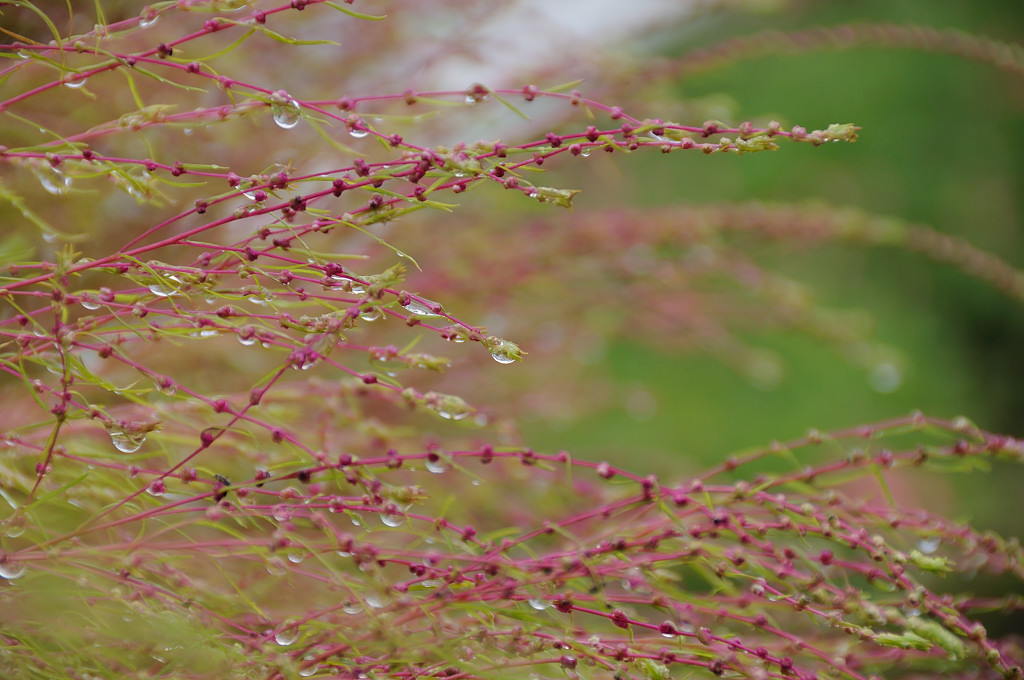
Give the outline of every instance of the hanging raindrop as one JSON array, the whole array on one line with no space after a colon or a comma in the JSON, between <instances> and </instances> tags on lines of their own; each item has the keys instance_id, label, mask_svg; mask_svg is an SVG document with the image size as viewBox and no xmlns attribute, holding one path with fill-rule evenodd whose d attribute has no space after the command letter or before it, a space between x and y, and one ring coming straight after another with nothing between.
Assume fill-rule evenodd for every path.
<instances>
[{"instance_id":1,"label":"hanging raindrop","mask_svg":"<svg viewBox=\"0 0 1024 680\"><path fill-rule=\"evenodd\" d=\"M527 600L529 606L538 611L542 611L551 607L552 603L550 600L545 599L537 597L539 598L531 598Z\"/></svg>"},{"instance_id":2,"label":"hanging raindrop","mask_svg":"<svg viewBox=\"0 0 1024 680\"><path fill-rule=\"evenodd\" d=\"M274 638L276 643L281 646L288 646L293 644L297 641L300 632L297 624L286 622L280 631L275 634Z\"/></svg>"},{"instance_id":3,"label":"hanging raindrop","mask_svg":"<svg viewBox=\"0 0 1024 680\"><path fill-rule=\"evenodd\" d=\"M62 82L67 87L73 89L77 89L82 87L86 84L87 78L78 74L74 74Z\"/></svg>"},{"instance_id":4,"label":"hanging raindrop","mask_svg":"<svg viewBox=\"0 0 1024 680\"><path fill-rule=\"evenodd\" d=\"M19 578L25 574L26 570L23 565L13 562L0 563L0 578L11 580Z\"/></svg>"},{"instance_id":5,"label":"hanging raindrop","mask_svg":"<svg viewBox=\"0 0 1024 680\"><path fill-rule=\"evenodd\" d=\"M140 449L146 439L146 433L141 433L137 434L133 433L130 434L122 431L111 431L110 435L112 443L117 450L123 453L134 453Z\"/></svg>"},{"instance_id":6,"label":"hanging raindrop","mask_svg":"<svg viewBox=\"0 0 1024 680\"><path fill-rule=\"evenodd\" d=\"M409 298L407 302L402 305L405 310L411 313L423 316L439 316L438 312L432 311L435 309L440 309L440 304L427 299L417 300Z\"/></svg>"},{"instance_id":7,"label":"hanging raindrop","mask_svg":"<svg viewBox=\"0 0 1024 680\"><path fill-rule=\"evenodd\" d=\"M271 100L274 121L280 127L284 129L290 129L295 127L298 123L301 117L301 108L298 102L293 99L284 91L280 91L273 94Z\"/></svg>"},{"instance_id":8,"label":"hanging raindrop","mask_svg":"<svg viewBox=\"0 0 1024 680\"><path fill-rule=\"evenodd\" d=\"M308 655L302 659L306 662L311 664L298 670L298 674L303 677L310 677L316 674L320 667L318 663L312 663L316 657L312 655Z\"/></svg>"},{"instance_id":9,"label":"hanging raindrop","mask_svg":"<svg viewBox=\"0 0 1024 680\"><path fill-rule=\"evenodd\" d=\"M151 27L156 24L159 19L159 15L152 8L146 7L140 16L139 27L144 29Z\"/></svg>"},{"instance_id":10,"label":"hanging raindrop","mask_svg":"<svg viewBox=\"0 0 1024 680\"><path fill-rule=\"evenodd\" d=\"M178 291L172 288L159 284L152 284L147 287L153 294L162 297L169 297L178 293Z\"/></svg>"},{"instance_id":11,"label":"hanging raindrop","mask_svg":"<svg viewBox=\"0 0 1024 680\"><path fill-rule=\"evenodd\" d=\"M510 364L515 362L515 359L507 355L497 351L492 351L491 355L494 360L500 364Z\"/></svg>"},{"instance_id":12,"label":"hanging raindrop","mask_svg":"<svg viewBox=\"0 0 1024 680\"><path fill-rule=\"evenodd\" d=\"M31 167L36 175L45 191L54 195L64 195L68 193L71 185L71 178L66 175L56 168L48 164Z\"/></svg>"},{"instance_id":13,"label":"hanging raindrop","mask_svg":"<svg viewBox=\"0 0 1024 680\"><path fill-rule=\"evenodd\" d=\"M82 306L84 308L91 311L99 309L101 307L101 303L95 300L90 296L83 295L80 299L80 303Z\"/></svg>"},{"instance_id":14,"label":"hanging raindrop","mask_svg":"<svg viewBox=\"0 0 1024 680\"><path fill-rule=\"evenodd\" d=\"M442 459L432 460L428 458L425 462L425 466L428 471L435 474L440 474L445 472L449 469L447 464Z\"/></svg>"}]
</instances>

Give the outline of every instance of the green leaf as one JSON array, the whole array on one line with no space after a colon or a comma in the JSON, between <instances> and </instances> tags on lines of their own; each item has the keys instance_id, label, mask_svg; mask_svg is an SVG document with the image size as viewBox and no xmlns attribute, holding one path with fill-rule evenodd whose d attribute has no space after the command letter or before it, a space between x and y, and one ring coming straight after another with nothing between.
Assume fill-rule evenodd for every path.
<instances>
[{"instance_id":1,"label":"green leaf","mask_svg":"<svg viewBox=\"0 0 1024 680\"><path fill-rule=\"evenodd\" d=\"M571 81L542 90L543 92L550 93L558 93L574 89L585 81L578 79Z\"/></svg>"},{"instance_id":2,"label":"green leaf","mask_svg":"<svg viewBox=\"0 0 1024 680\"><path fill-rule=\"evenodd\" d=\"M355 11L329 1L324 3L330 7L355 18L367 20L379 21L385 19L387 15L378 16L361 13Z\"/></svg>"}]
</instances>

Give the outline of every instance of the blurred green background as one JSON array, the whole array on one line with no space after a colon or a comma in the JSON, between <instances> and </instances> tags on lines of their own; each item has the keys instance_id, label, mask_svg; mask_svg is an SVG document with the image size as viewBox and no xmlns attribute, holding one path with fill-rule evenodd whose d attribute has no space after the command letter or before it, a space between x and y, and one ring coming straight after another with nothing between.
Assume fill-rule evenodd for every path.
<instances>
[{"instance_id":1,"label":"blurred green background","mask_svg":"<svg viewBox=\"0 0 1024 680\"><path fill-rule=\"evenodd\" d=\"M1024 262L1021 199L1024 194L1024 79L1019 64L1016 72L950 55L868 45L753 58L651 86L645 93L674 107L681 117L712 111L728 122L776 120L813 129L843 121L864 127L858 143L819 149L789 144L776 153L709 158L696 154L618 156L615 161L624 176L634 176L631 199L638 206L759 200L786 202L821 201L924 224L998 254L1017 267ZM777 351L785 361L785 377L775 389L763 390L713 359L698 354L670 355L639 344L617 342L608 349L606 368L619 383L622 403L562 430L538 420L527 429L531 443L563 447L568 437L580 447L622 462L635 461L639 452L660 452L659 469L670 472L681 456L707 465L736 450L800 436L811 427L828 430L905 414L917 409L942 418L965 415L985 429L1024 436L1024 305L955 268L907 251L836 244L797 252L773 245L748 253L764 266L813 285L817 302L831 308L866 310L875 320L874 338L901 352L903 373L899 388L887 393L874 389L869 375L817 341L795 333L752 336L751 343ZM958 29L1019 45L1024 35L1024 2L802 2L778 12L710 13L654 40L661 57L684 58L692 50L768 29L787 31L870 21ZM997 476L968 476L957 480L963 491L962 517L1009 532L1020 529L1020 519L1004 505L1008 492L1024 481L1021 470L1006 468ZM601 209L601 191L584 191L578 205ZM704 118L676 121L700 124Z\"/></svg>"}]
</instances>

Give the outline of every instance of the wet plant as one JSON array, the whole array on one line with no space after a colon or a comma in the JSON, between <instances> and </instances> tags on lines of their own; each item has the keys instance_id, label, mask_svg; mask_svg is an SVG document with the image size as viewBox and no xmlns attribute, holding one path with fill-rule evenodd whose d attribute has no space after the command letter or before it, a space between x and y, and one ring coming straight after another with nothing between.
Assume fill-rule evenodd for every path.
<instances>
[{"instance_id":1,"label":"wet plant","mask_svg":"<svg viewBox=\"0 0 1024 680\"><path fill-rule=\"evenodd\" d=\"M727 242L734 233L771 241L898 246L956 266L1014 298L1024 296L1024 277L1007 261L922 225L823 206L735 205L586 212L581 192L561 180L576 165L629 154L734 156L856 141L860 128L846 121L808 128L774 122L677 122L609 85L591 95L582 84L390 88L388 57L362 42L395 40L387 20L349 2L155 2L126 17L59 17L40 6L13 2L21 23L3 30L1 188L6 225L0 258L0 637L4 678L649 678L842 678L905 677L1022 678L1022 641L997 622L1020 612L1019 596L972 593L970 579L997 574L1019 587L1024 574L1020 542L919 507L904 485L908 476L969 470L1024 459L1024 442L957 419L915 414L764 445L671 479L574 449L541 450L520 433L517 419L538 411L572 419L603 389L585 370L594 338L629 336L666 349L705 352L767 390L780 380L777 358L748 339L750 330L797 329L836 349L886 389L899 362L856 316L820 306L804 284L764 267ZM1019 50L959 35L949 50L1019 70ZM942 35L889 28L835 33L849 42L886 37L932 51L948 44ZM691 56L682 70L785 40L774 34ZM342 65L373 77L326 83Z\"/></svg>"}]
</instances>

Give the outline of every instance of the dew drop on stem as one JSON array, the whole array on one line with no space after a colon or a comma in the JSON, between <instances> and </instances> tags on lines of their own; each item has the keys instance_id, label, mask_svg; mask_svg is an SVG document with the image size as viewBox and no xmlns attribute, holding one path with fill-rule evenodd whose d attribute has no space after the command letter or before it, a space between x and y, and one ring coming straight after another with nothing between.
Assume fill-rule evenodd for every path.
<instances>
[{"instance_id":1,"label":"dew drop on stem","mask_svg":"<svg viewBox=\"0 0 1024 680\"><path fill-rule=\"evenodd\" d=\"M121 431L111 431L110 435L113 446L119 451L123 453L133 453L139 450L146 440L146 434L131 434Z\"/></svg>"},{"instance_id":2,"label":"dew drop on stem","mask_svg":"<svg viewBox=\"0 0 1024 680\"><path fill-rule=\"evenodd\" d=\"M82 307L88 310L93 311L98 309L103 305L98 301L94 300L91 296L82 296L80 303Z\"/></svg>"},{"instance_id":3,"label":"dew drop on stem","mask_svg":"<svg viewBox=\"0 0 1024 680\"><path fill-rule=\"evenodd\" d=\"M16 538L24 534L26 530L27 521L24 515L19 513L0 523L0 533L9 538Z\"/></svg>"},{"instance_id":4,"label":"dew drop on stem","mask_svg":"<svg viewBox=\"0 0 1024 680\"><path fill-rule=\"evenodd\" d=\"M64 195L69 192L71 185L71 178L49 164L38 166L33 166L33 170L45 191L54 195Z\"/></svg>"},{"instance_id":5,"label":"dew drop on stem","mask_svg":"<svg viewBox=\"0 0 1024 680\"><path fill-rule=\"evenodd\" d=\"M538 611L542 611L551 607L552 603L549 599L539 598L531 598L527 600L528 605L532 608Z\"/></svg>"},{"instance_id":6,"label":"dew drop on stem","mask_svg":"<svg viewBox=\"0 0 1024 680\"><path fill-rule=\"evenodd\" d=\"M256 201L256 192L255 187L257 183L251 180L247 180L239 185L239 189L245 197L252 201Z\"/></svg>"},{"instance_id":7,"label":"dew drop on stem","mask_svg":"<svg viewBox=\"0 0 1024 680\"><path fill-rule=\"evenodd\" d=\"M13 580L22 577L26 571L24 565L14 562L5 562L0 564L0 578L8 580Z\"/></svg>"},{"instance_id":8,"label":"dew drop on stem","mask_svg":"<svg viewBox=\"0 0 1024 680\"><path fill-rule=\"evenodd\" d=\"M445 472L449 469L447 464L441 459L434 460L428 459L425 462L425 466L428 471L435 474L440 474Z\"/></svg>"},{"instance_id":9,"label":"dew drop on stem","mask_svg":"<svg viewBox=\"0 0 1024 680\"><path fill-rule=\"evenodd\" d=\"M149 28L156 24L159 19L159 14L153 9L147 6L140 15L139 27L144 29Z\"/></svg>"},{"instance_id":10,"label":"dew drop on stem","mask_svg":"<svg viewBox=\"0 0 1024 680\"><path fill-rule=\"evenodd\" d=\"M153 294L162 297L169 297L178 293L178 291L172 288L159 284L152 284L147 287Z\"/></svg>"},{"instance_id":11,"label":"dew drop on stem","mask_svg":"<svg viewBox=\"0 0 1024 680\"><path fill-rule=\"evenodd\" d=\"M67 87L73 89L77 89L82 87L86 84L87 78L86 76L82 76L78 74L73 74L64 79L63 84Z\"/></svg>"},{"instance_id":12,"label":"dew drop on stem","mask_svg":"<svg viewBox=\"0 0 1024 680\"><path fill-rule=\"evenodd\" d=\"M440 316L434 310L441 306L437 303L426 299L418 300L411 298L401 306L408 312L422 316Z\"/></svg>"},{"instance_id":13,"label":"dew drop on stem","mask_svg":"<svg viewBox=\"0 0 1024 680\"><path fill-rule=\"evenodd\" d=\"M281 646L289 646L295 643L299 636L300 631L297 624L286 622L281 629L281 630L276 633L274 637L276 643Z\"/></svg>"},{"instance_id":14,"label":"dew drop on stem","mask_svg":"<svg viewBox=\"0 0 1024 680\"><path fill-rule=\"evenodd\" d=\"M273 94L271 98L271 105L274 122L280 127L284 129L290 129L295 127L298 123L301 117L301 106L284 91L280 91Z\"/></svg>"}]
</instances>

